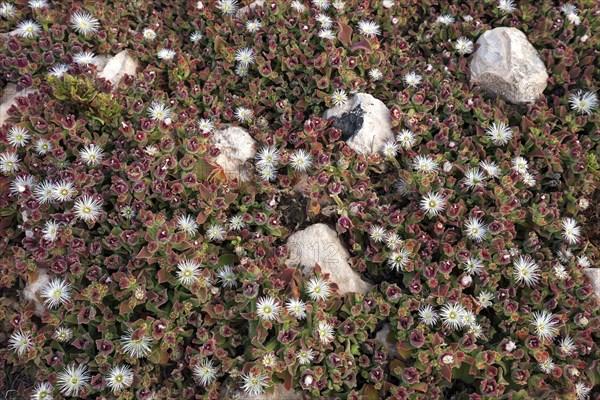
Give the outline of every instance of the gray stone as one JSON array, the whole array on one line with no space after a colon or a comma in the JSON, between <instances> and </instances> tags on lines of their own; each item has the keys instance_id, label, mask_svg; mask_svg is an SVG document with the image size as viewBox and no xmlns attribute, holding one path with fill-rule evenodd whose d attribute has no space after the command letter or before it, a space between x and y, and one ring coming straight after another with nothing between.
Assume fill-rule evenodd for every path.
<instances>
[{"instance_id":1,"label":"gray stone","mask_svg":"<svg viewBox=\"0 0 600 400\"><path fill-rule=\"evenodd\" d=\"M293 390L286 390L283 384L279 383L275 384L272 388L267 388L265 392L258 395L252 396L248 395L241 389L237 388L229 381L229 385L223 394L223 398L233 400L303 400L307 398L303 393Z\"/></svg>"},{"instance_id":2,"label":"gray stone","mask_svg":"<svg viewBox=\"0 0 600 400\"><path fill-rule=\"evenodd\" d=\"M600 298L600 268L586 268L585 267L584 272L590 279L595 292L598 297Z\"/></svg>"},{"instance_id":3,"label":"gray stone","mask_svg":"<svg viewBox=\"0 0 600 400\"><path fill-rule=\"evenodd\" d=\"M342 133L342 138L348 145L352 149L361 154L373 154L379 152L386 141L394 139L389 111L383 102L369 94L361 93L357 93L348 101L342 105L334 107L325 111L322 118L329 119L334 119L332 125L340 129Z\"/></svg>"},{"instance_id":4,"label":"gray stone","mask_svg":"<svg viewBox=\"0 0 600 400\"><path fill-rule=\"evenodd\" d=\"M138 67L138 63L134 58L130 56L128 50L124 50L108 60L106 64L98 76L109 81L114 85L117 85L119 81L123 78L125 74L130 75L135 75Z\"/></svg>"},{"instance_id":5,"label":"gray stone","mask_svg":"<svg viewBox=\"0 0 600 400\"><path fill-rule=\"evenodd\" d=\"M13 83L9 83L4 89L2 96L0 100L0 127L7 122L9 117L8 112L9 108L14 104L15 104L18 97L23 97L36 91L33 89L27 89L19 91L17 89L17 85Z\"/></svg>"},{"instance_id":6,"label":"gray stone","mask_svg":"<svg viewBox=\"0 0 600 400\"><path fill-rule=\"evenodd\" d=\"M27 275L28 281L26 286L23 291L23 297L27 300L33 301L36 307L35 310L35 314L39 316L43 314L46 309L42 300L40 293L42 289L49 281L49 277L46 272L46 271L42 269L38 269L35 273Z\"/></svg>"},{"instance_id":7,"label":"gray stone","mask_svg":"<svg viewBox=\"0 0 600 400\"><path fill-rule=\"evenodd\" d=\"M247 14L252 10L257 7L263 7L265 2L265 0L255 0L247 6L245 6L241 8L236 12L236 16L237 18L241 18Z\"/></svg>"},{"instance_id":8,"label":"gray stone","mask_svg":"<svg viewBox=\"0 0 600 400\"><path fill-rule=\"evenodd\" d=\"M396 343L394 339L394 335L391 331L391 327L389 323L388 323L383 326L381 330L376 333L375 339L379 340L384 346L388 351L388 358L396 358L400 357L400 356L396 348Z\"/></svg>"},{"instance_id":9,"label":"gray stone","mask_svg":"<svg viewBox=\"0 0 600 400\"><path fill-rule=\"evenodd\" d=\"M215 158L215 162L221 167L226 175L231 179L237 178L241 181L249 181L249 176L248 172L244 167L245 162L254 157L256 153L256 142L245 129L238 126L226 126L221 129L214 131L212 138L212 143L220 150L220 154Z\"/></svg>"},{"instance_id":10,"label":"gray stone","mask_svg":"<svg viewBox=\"0 0 600 400\"><path fill-rule=\"evenodd\" d=\"M513 103L534 103L547 86L548 74L545 66L538 53L528 40L525 34L516 28L500 27L485 32L479 38L476 44L478 48L474 54L470 63L470 82L479 86L486 91L494 95L500 96Z\"/></svg>"},{"instance_id":11,"label":"gray stone","mask_svg":"<svg viewBox=\"0 0 600 400\"><path fill-rule=\"evenodd\" d=\"M367 293L372 286L361 279L360 275L351 267L348 261L351 256L340 240L335 230L322 223L318 223L296 232L289 236L287 243L290 255L286 263L289 266L301 265L303 275L310 275L317 263L321 268L322 272L330 275L330 281L336 283L339 288L338 292L342 295L346 293Z\"/></svg>"}]
</instances>

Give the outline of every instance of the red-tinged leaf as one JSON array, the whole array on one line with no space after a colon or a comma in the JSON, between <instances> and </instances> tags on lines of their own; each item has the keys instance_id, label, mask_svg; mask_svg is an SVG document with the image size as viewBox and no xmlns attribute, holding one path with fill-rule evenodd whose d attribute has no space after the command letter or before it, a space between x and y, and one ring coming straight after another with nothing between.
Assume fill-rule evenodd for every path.
<instances>
[{"instance_id":1,"label":"red-tinged leaf","mask_svg":"<svg viewBox=\"0 0 600 400\"><path fill-rule=\"evenodd\" d=\"M351 47L351 51L355 52L356 51L362 50L366 52L367 54L371 54L372 53L372 49L370 44L367 40L363 40L361 41L356 43Z\"/></svg>"},{"instance_id":2,"label":"red-tinged leaf","mask_svg":"<svg viewBox=\"0 0 600 400\"><path fill-rule=\"evenodd\" d=\"M428 387L427 383L423 382L419 382L412 385L411 384L411 389L412 389L426 393L428 389Z\"/></svg>"},{"instance_id":3,"label":"red-tinged leaf","mask_svg":"<svg viewBox=\"0 0 600 400\"><path fill-rule=\"evenodd\" d=\"M281 280L288 284L292 281L297 270L296 268L287 268L281 272L277 275L276 279Z\"/></svg>"},{"instance_id":4,"label":"red-tinged leaf","mask_svg":"<svg viewBox=\"0 0 600 400\"><path fill-rule=\"evenodd\" d=\"M363 390L363 394L367 399L372 400L378 400L379 398L379 391L372 385L370 384L365 386Z\"/></svg>"},{"instance_id":5,"label":"red-tinged leaf","mask_svg":"<svg viewBox=\"0 0 600 400\"><path fill-rule=\"evenodd\" d=\"M353 32L352 28L348 25L340 21L338 21L338 25L339 31L337 37L346 47L350 47L352 43L351 41Z\"/></svg>"},{"instance_id":6,"label":"red-tinged leaf","mask_svg":"<svg viewBox=\"0 0 600 400\"><path fill-rule=\"evenodd\" d=\"M152 253L146 248L148 247L143 247L140 251L136 257L136 259L148 259L152 257Z\"/></svg>"},{"instance_id":7,"label":"red-tinged leaf","mask_svg":"<svg viewBox=\"0 0 600 400\"><path fill-rule=\"evenodd\" d=\"M535 125L533 121L524 116L525 117L522 117L521 125L521 129L522 133L526 133L531 127L535 127Z\"/></svg>"},{"instance_id":8,"label":"red-tinged leaf","mask_svg":"<svg viewBox=\"0 0 600 400\"><path fill-rule=\"evenodd\" d=\"M290 390L292 389L293 379L293 378L289 372L287 371L282 372L284 373L279 374L279 376L282 380L283 379L284 388L289 391Z\"/></svg>"},{"instance_id":9,"label":"red-tinged leaf","mask_svg":"<svg viewBox=\"0 0 600 400\"><path fill-rule=\"evenodd\" d=\"M162 284L163 283L168 282L169 277L168 272L164 269L160 269L157 274L158 280L158 282Z\"/></svg>"},{"instance_id":10,"label":"red-tinged leaf","mask_svg":"<svg viewBox=\"0 0 600 400\"><path fill-rule=\"evenodd\" d=\"M119 309L119 313L120 315L124 315L130 313L132 310L130 306L128 301L124 301L120 303Z\"/></svg>"},{"instance_id":11,"label":"red-tinged leaf","mask_svg":"<svg viewBox=\"0 0 600 400\"><path fill-rule=\"evenodd\" d=\"M148 357L148 360L154 364L163 365L167 364L169 360L169 357L165 350L160 349L157 345L155 347L151 353Z\"/></svg>"},{"instance_id":12,"label":"red-tinged leaf","mask_svg":"<svg viewBox=\"0 0 600 400\"><path fill-rule=\"evenodd\" d=\"M447 365L442 365L441 367L441 371L443 378L450 382L452 379L452 369Z\"/></svg>"}]
</instances>

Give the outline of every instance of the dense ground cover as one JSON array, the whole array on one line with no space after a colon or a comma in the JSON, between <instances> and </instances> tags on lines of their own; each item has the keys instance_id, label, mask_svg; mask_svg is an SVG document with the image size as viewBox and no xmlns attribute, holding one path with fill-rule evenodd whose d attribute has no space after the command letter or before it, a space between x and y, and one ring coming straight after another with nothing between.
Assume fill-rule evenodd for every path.
<instances>
[{"instance_id":1,"label":"dense ground cover","mask_svg":"<svg viewBox=\"0 0 600 400\"><path fill-rule=\"evenodd\" d=\"M45 389L55 398L220 398L229 385L255 396L281 382L312 397L424 399L428 398L583 399L600 393L599 302L582 270L598 260L597 214L600 134L594 100L598 82L598 5L593 1L571 2L576 11L561 2L453 1L269 1L237 18L235 2L158 1L56 2L9 0L0 3L0 32L20 31L0 39L0 87L10 83L37 90L14 106L0 128L0 319L0 390L16 398L39 397ZM522 29L548 68L548 86L535 105L512 105L469 86L468 58L479 35L499 25ZM352 265L374 288L368 293L341 296L318 268L307 278L286 264L288 235L318 221L334 226L350 252ZM375 155L359 155L344 144L341 132L319 116L357 92L369 93L387 104L397 139ZM230 180L214 162L213 131L225 124L241 125L259 142L258 156L248 164L251 181ZM113 55L126 48L140 61L139 73L121 80L116 87L97 77L96 55ZM47 310L36 313L36 301L24 298L23 289L41 276L43 270L51 279L38 293ZM391 348L374 337L388 323L393 337Z\"/></svg>"}]
</instances>

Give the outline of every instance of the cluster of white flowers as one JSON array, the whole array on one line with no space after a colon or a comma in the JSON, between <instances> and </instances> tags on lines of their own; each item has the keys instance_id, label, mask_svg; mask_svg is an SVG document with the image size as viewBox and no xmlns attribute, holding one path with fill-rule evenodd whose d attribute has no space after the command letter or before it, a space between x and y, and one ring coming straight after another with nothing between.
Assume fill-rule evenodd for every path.
<instances>
[{"instance_id":1,"label":"cluster of white flowers","mask_svg":"<svg viewBox=\"0 0 600 400\"><path fill-rule=\"evenodd\" d=\"M574 25L580 25L581 21L581 19L578 14L578 10L577 7L572 4L568 3L563 5L562 5L560 10L564 13L567 20Z\"/></svg>"},{"instance_id":2,"label":"cluster of white flowers","mask_svg":"<svg viewBox=\"0 0 600 400\"><path fill-rule=\"evenodd\" d=\"M280 151L276 147L272 146L264 146L256 155L257 162L256 163L257 168L260 175L263 180L269 181L274 179L276 175L277 171L277 167L281 158Z\"/></svg>"}]
</instances>

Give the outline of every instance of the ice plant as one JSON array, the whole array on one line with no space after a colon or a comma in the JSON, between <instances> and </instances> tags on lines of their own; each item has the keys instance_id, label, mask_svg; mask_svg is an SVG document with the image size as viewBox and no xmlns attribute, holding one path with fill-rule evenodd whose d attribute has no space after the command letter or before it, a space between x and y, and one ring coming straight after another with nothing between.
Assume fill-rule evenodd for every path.
<instances>
[{"instance_id":1,"label":"ice plant","mask_svg":"<svg viewBox=\"0 0 600 400\"><path fill-rule=\"evenodd\" d=\"M458 38L454 46L455 50L460 54L463 55L472 53L474 49L474 45L472 41L469 39L465 37L462 37Z\"/></svg>"},{"instance_id":2,"label":"ice plant","mask_svg":"<svg viewBox=\"0 0 600 400\"><path fill-rule=\"evenodd\" d=\"M391 158L389 159L396 157L397 154L399 149L398 145L395 140L389 140L384 143L384 144L381 150L382 154L385 158Z\"/></svg>"},{"instance_id":3,"label":"ice plant","mask_svg":"<svg viewBox=\"0 0 600 400\"><path fill-rule=\"evenodd\" d=\"M150 354L151 350L151 345L153 341L152 337L147 336L143 333L129 329L126 334L122 335L120 340L121 340L123 350L129 357L134 358L142 358L146 357Z\"/></svg>"},{"instance_id":4,"label":"ice plant","mask_svg":"<svg viewBox=\"0 0 600 400\"><path fill-rule=\"evenodd\" d=\"M83 161L89 166L97 166L103 161L104 157L104 153L102 149L98 146L94 144L89 144L83 148L80 152L80 156Z\"/></svg>"},{"instance_id":5,"label":"ice plant","mask_svg":"<svg viewBox=\"0 0 600 400\"><path fill-rule=\"evenodd\" d=\"M157 53L157 58L162 60L169 61L173 59L175 57L176 53L173 49L165 48L161 48Z\"/></svg>"},{"instance_id":6,"label":"ice plant","mask_svg":"<svg viewBox=\"0 0 600 400\"><path fill-rule=\"evenodd\" d=\"M383 74L380 70L376 68L371 68L373 69L370 69L368 74L370 79L375 82L381 80L383 76Z\"/></svg>"},{"instance_id":7,"label":"ice plant","mask_svg":"<svg viewBox=\"0 0 600 400\"><path fill-rule=\"evenodd\" d=\"M408 149L415 145L416 141L416 137L413 132L407 129L403 129L401 132L396 135L396 140L402 148L407 149Z\"/></svg>"},{"instance_id":8,"label":"ice plant","mask_svg":"<svg viewBox=\"0 0 600 400\"><path fill-rule=\"evenodd\" d=\"M445 208L447 203L443 196L438 193L434 192L430 192L422 198L420 204L423 211L430 217L439 215Z\"/></svg>"},{"instance_id":9,"label":"ice plant","mask_svg":"<svg viewBox=\"0 0 600 400\"><path fill-rule=\"evenodd\" d=\"M287 312L295 318L300 320L306 318L306 307L305 303L301 300L292 298L287 301L285 305Z\"/></svg>"},{"instance_id":10,"label":"ice plant","mask_svg":"<svg viewBox=\"0 0 600 400\"><path fill-rule=\"evenodd\" d=\"M71 26L75 31L85 36L97 33L100 26L99 21L90 14L84 11L77 11L70 17Z\"/></svg>"},{"instance_id":11,"label":"ice plant","mask_svg":"<svg viewBox=\"0 0 600 400\"><path fill-rule=\"evenodd\" d=\"M52 143L47 140L43 139L38 139L35 143L35 152L39 154L40 155L44 155L52 151L53 147Z\"/></svg>"},{"instance_id":12,"label":"ice plant","mask_svg":"<svg viewBox=\"0 0 600 400\"><path fill-rule=\"evenodd\" d=\"M483 262L477 257L469 257L465 263L464 264L464 268L466 272L470 275L478 275L482 272L483 268Z\"/></svg>"},{"instance_id":13,"label":"ice plant","mask_svg":"<svg viewBox=\"0 0 600 400\"><path fill-rule=\"evenodd\" d=\"M319 321L316 332L321 343L326 344L330 343L334 338L334 330L332 325L325 321Z\"/></svg>"},{"instance_id":14,"label":"ice plant","mask_svg":"<svg viewBox=\"0 0 600 400\"><path fill-rule=\"evenodd\" d=\"M58 78L62 78L64 74L69 72L69 66L66 64L58 64L53 67L49 70L49 74ZM39 139L42 140L44 139Z\"/></svg>"},{"instance_id":15,"label":"ice plant","mask_svg":"<svg viewBox=\"0 0 600 400\"><path fill-rule=\"evenodd\" d=\"M528 257L519 256L519 258L515 261L513 261L513 269L514 267L513 275L517 283L523 283L529 287L535 284L539 281L539 267Z\"/></svg>"},{"instance_id":16,"label":"ice plant","mask_svg":"<svg viewBox=\"0 0 600 400\"><path fill-rule=\"evenodd\" d=\"M42 231L43 236L42 237L46 240L50 242L52 242L56 240L58 236L59 228L60 230L60 225L57 221L50 220L46 222L44 227Z\"/></svg>"},{"instance_id":17,"label":"ice plant","mask_svg":"<svg viewBox=\"0 0 600 400\"><path fill-rule=\"evenodd\" d=\"M516 8L514 1L515 0L499 0L498 3L497 8L503 13L509 13L515 10Z\"/></svg>"},{"instance_id":18,"label":"ice plant","mask_svg":"<svg viewBox=\"0 0 600 400\"><path fill-rule=\"evenodd\" d=\"M196 234L198 229L198 225L194 217L190 215L180 215L177 220L178 229L184 232L189 236L192 237Z\"/></svg>"},{"instance_id":19,"label":"ice plant","mask_svg":"<svg viewBox=\"0 0 600 400\"><path fill-rule=\"evenodd\" d=\"M581 227L577 226L577 222L572 218L564 218L561 223L562 225L562 238L570 244L576 244L581 236Z\"/></svg>"},{"instance_id":20,"label":"ice plant","mask_svg":"<svg viewBox=\"0 0 600 400\"><path fill-rule=\"evenodd\" d=\"M13 152L7 152L0 154L0 170L3 174L7 175L11 174L20 170L20 163L19 165L20 160L17 154Z\"/></svg>"},{"instance_id":21,"label":"ice plant","mask_svg":"<svg viewBox=\"0 0 600 400\"><path fill-rule=\"evenodd\" d=\"M461 328L465 325L464 318L466 311L463 306L457 303L446 303L442 308L440 314L442 320L444 325L445 326L453 330L457 330Z\"/></svg>"},{"instance_id":22,"label":"ice plant","mask_svg":"<svg viewBox=\"0 0 600 400\"><path fill-rule=\"evenodd\" d=\"M155 39L156 37L156 33L153 29L149 28L145 28L142 32L142 34L143 38L149 41L151 41Z\"/></svg>"},{"instance_id":23,"label":"ice plant","mask_svg":"<svg viewBox=\"0 0 600 400\"><path fill-rule=\"evenodd\" d=\"M480 169L476 168L470 168L466 171L464 180L466 187L472 188L483 187L485 182L485 177L483 173Z\"/></svg>"},{"instance_id":24,"label":"ice plant","mask_svg":"<svg viewBox=\"0 0 600 400\"><path fill-rule=\"evenodd\" d=\"M54 388L51 383L47 382L40 382L42 383L37 383L33 389L30 400L53 400L53 396Z\"/></svg>"},{"instance_id":25,"label":"ice plant","mask_svg":"<svg viewBox=\"0 0 600 400\"><path fill-rule=\"evenodd\" d=\"M269 386L267 382L268 377L265 373L256 374L249 372L248 374L242 373L241 376L243 382L242 384L242 388L249 397L255 397L263 393L265 388Z\"/></svg>"},{"instance_id":26,"label":"ice plant","mask_svg":"<svg viewBox=\"0 0 600 400\"><path fill-rule=\"evenodd\" d=\"M512 130L503 122L495 122L487 128L486 133L493 143L497 145L504 145L508 143L513 136Z\"/></svg>"},{"instance_id":27,"label":"ice plant","mask_svg":"<svg viewBox=\"0 0 600 400\"><path fill-rule=\"evenodd\" d=\"M94 53L87 51L89 52L82 52L78 53L73 56L73 61L78 64L85 66L86 66L97 63L97 59Z\"/></svg>"},{"instance_id":28,"label":"ice plant","mask_svg":"<svg viewBox=\"0 0 600 400\"><path fill-rule=\"evenodd\" d=\"M437 161L429 156L419 155L413 159L412 164L414 169L419 172L426 174L436 172L439 168Z\"/></svg>"},{"instance_id":29,"label":"ice plant","mask_svg":"<svg viewBox=\"0 0 600 400\"><path fill-rule=\"evenodd\" d=\"M493 305L491 301L495 297L493 293L489 292L490 291L482 290L477 297L478 302L482 308L486 308L491 306Z\"/></svg>"},{"instance_id":30,"label":"ice plant","mask_svg":"<svg viewBox=\"0 0 600 400\"><path fill-rule=\"evenodd\" d=\"M170 117L172 110L164 104L160 102L154 101L148 109L147 112L150 118L155 120L162 121Z\"/></svg>"},{"instance_id":31,"label":"ice plant","mask_svg":"<svg viewBox=\"0 0 600 400\"><path fill-rule=\"evenodd\" d=\"M205 358L199 363L194 367L193 372L194 376L202 386L208 386L216 380L217 376L216 374L217 370L214 365L212 361Z\"/></svg>"},{"instance_id":32,"label":"ice plant","mask_svg":"<svg viewBox=\"0 0 600 400\"><path fill-rule=\"evenodd\" d=\"M444 25L450 25L454 23L455 22L455 18L448 14L444 14L437 17L436 22L437 22Z\"/></svg>"},{"instance_id":33,"label":"ice plant","mask_svg":"<svg viewBox=\"0 0 600 400\"><path fill-rule=\"evenodd\" d=\"M377 243L379 242L383 242L386 236L386 229L379 225L372 225L369 231L370 239Z\"/></svg>"},{"instance_id":34,"label":"ice plant","mask_svg":"<svg viewBox=\"0 0 600 400\"><path fill-rule=\"evenodd\" d=\"M22 175L15 178L10 184L9 189L10 193L14 195L18 195L22 194L28 190L33 190L35 183L35 179L32 175L26 174L27 175Z\"/></svg>"},{"instance_id":35,"label":"ice plant","mask_svg":"<svg viewBox=\"0 0 600 400\"><path fill-rule=\"evenodd\" d=\"M330 294L330 287L328 282L320 277L312 277L308 282L306 288L306 292L313 301L326 300Z\"/></svg>"},{"instance_id":36,"label":"ice plant","mask_svg":"<svg viewBox=\"0 0 600 400\"><path fill-rule=\"evenodd\" d=\"M297 357L298 363L301 365L306 365L310 364L313 360L314 358L314 354L312 350L303 348L304 349L299 350L296 357Z\"/></svg>"},{"instance_id":37,"label":"ice plant","mask_svg":"<svg viewBox=\"0 0 600 400\"><path fill-rule=\"evenodd\" d=\"M576 353L577 349L577 347L574 341L570 336L566 336L559 341L559 344L558 349L565 355L570 356Z\"/></svg>"},{"instance_id":38,"label":"ice plant","mask_svg":"<svg viewBox=\"0 0 600 400\"><path fill-rule=\"evenodd\" d=\"M71 299L71 286L66 280L59 278L53 278L47 285L42 288L41 293L42 298L45 298L44 304L51 308L56 308L64 304L68 303Z\"/></svg>"},{"instance_id":39,"label":"ice plant","mask_svg":"<svg viewBox=\"0 0 600 400\"><path fill-rule=\"evenodd\" d=\"M379 25L376 23L372 21L359 21L358 26L359 33L365 36L371 37L376 36L381 34L381 30Z\"/></svg>"},{"instance_id":40,"label":"ice plant","mask_svg":"<svg viewBox=\"0 0 600 400\"><path fill-rule=\"evenodd\" d=\"M237 286L237 278L235 273L231 265L225 265L217 271L217 276L221 282L222 286L228 288L233 288Z\"/></svg>"},{"instance_id":41,"label":"ice plant","mask_svg":"<svg viewBox=\"0 0 600 400\"><path fill-rule=\"evenodd\" d=\"M23 37L32 38L38 36L41 29L41 25L35 21L31 20L20 21L17 27L17 34Z\"/></svg>"},{"instance_id":42,"label":"ice plant","mask_svg":"<svg viewBox=\"0 0 600 400\"><path fill-rule=\"evenodd\" d=\"M252 110L245 107L237 107L235 113L235 118L242 123L252 120L253 114Z\"/></svg>"},{"instance_id":43,"label":"ice plant","mask_svg":"<svg viewBox=\"0 0 600 400\"><path fill-rule=\"evenodd\" d=\"M256 307L257 311L257 315L262 319L267 321L276 320L279 315L281 307L277 302L277 300L270 296L266 296L260 298L257 302Z\"/></svg>"},{"instance_id":44,"label":"ice plant","mask_svg":"<svg viewBox=\"0 0 600 400\"><path fill-rule=\"evenodd\" d=\"M388 258L387 262L392 270L397 271L403 270L408 263L409 262L410 252L403 248L399 250L392 252Z\"/></svg>"},{"instance_id":45,"label":"ice plant","mask_svg":"<svg viewBox=\"0 0 600 400\"><path fill-rule=\"evenodd\" d=\"M5 2L1 2L3 3L0 3L0 17L2 17L6 19L8 19L12 18L15 14L15 9L13 5L9 3Z\"/></svg>"},{"instance_id":46,"label":"ice plant","mask_svg":"<svg viewBox=\"0 0 600 400\"><path fill-rule=\"evenodd\" d=\"M428 305L424 305L426 306L421 307L418 312L419 313L419 317L423 323L429 326L433 326L436 325L439 316L432 306Z\"/></svg>"},{"instance_id":47,"label":"ice plant","mask_svg":"<svg viewBox=\"0 0 600 400\"><path fill-rule=\"evenodd\" d=\"M597 94L592 92L584 92L580 90L569 96L569 101L572 110L576 112L582 114L591 115L597 107L599 102Z\"/></svg>"},{"instance_id":48,"label":"ice plant","mask_svg":"<svg viewBox=\"0 0 600 400\"><path fill-rule=\"evenodd\" d=\"M58 327L55 331L52 336L57 341L62 343L70 341L73 337L73 333L71 329L70 328L62 327Z\"/></svg>"},{"instance_id":49,"label":"ice plant","mask_svg":"<svg viewBox=\"0 0 600 400\"><path fill-rule=\"evenodd\" d=\"M10 128L7 139L10 145L17 147L21 147L26 145L30 138L29 132L25 129L18 126Z\"/></svg>"},{"instance_id":50,"label":"ice plant","mask_svg":"<svg viewBox=\"0 0 600 400\"><path fill-rule=\"evenodd\" d=\"M110 369L106 377L107 384L109 388L115 392L120 392L125 389L131 386L134 378L134 374L130 366L126 365L116 365Z\"/></svg>"},{"instance_id":51,"label":"ice plant","mask_svg":"<svg viewBox=\"0 0 600 400\"><path fill-rule=\"evenodd\" d=\"M264 146L256 155L257 162L256 162L258 166L275 166L279 161L281 157L279 150L273 146Z\"/></svg>"},{"instance_id":52,"label":"ice plant","mask_svg":"<svg viewBox=\"0 0 600 400\"><path fill-rule=\"evenodd\" d=\"M246 26L246 30L250 33L255 33L262 28L262 23L258 20L254 19L256 20L247 20L245 26Z\"/></svg>"},{"instance_id":53,"label":"ice plant","mask_svg":"<svg viewBox=\"0 0 600 400\"><path fill-rule=\"evenodd\" d=\"M8 347L16 353L19 357L23 355L33 348L34 344L32 335L28 332L24 332L21 330L16 330L10 337L8 343Z\"/></svg>"},{"instance_id":54,"label":"ice plant","mask_svg":"<svg viewBox=\"0 0 600 400\"><path fill-rule=\"evenodd\" d=\"M237 0L219 0L216 5L217 8L225 15L234 15L238 8L238 4Z\"/></svg>"},{"instance_id":55,"label":"ice plant","mask_svg":"<svg viewBox=\"0 0 600 400\"><path fill-rule=\"evenodd\" d=\"M177 273L177 277L180 283L185 286L189 286L198 280L201 272L199 263L193 260L189 260L185 259L187 260L180 261L177 266L178 270Z\"/></svg>"},{"instance_id":56,"label":"ice plant","mask_svg":"<svg viewBox=\"0 0 600 400\"><path fill-rule=\"evenodd\" d=\"M74 213L76 217L86 222L93 222L97 220L102 213L101 201L96 198L97 197L87 195L83 195L75 201L73 208Z\"/></svg>"},{"instance_id":57,"label":"ice plant","mask_svg":"<svg viewBox=\"0 0 600 400\"><path fill-rule=\"evenodd\" d=\"M541 340L551 340L558 335L558 323L554 319L554 315L544 310L541 311L537 311L533 313L531 323L534 327L535 333L539 338Z\"/></svg>"},{"instance_id":58,"label":"ice plant","mask_svg":"<svg viewBox=\"0 0 600 400\"><path fill-rule=\"evenodd\" d=\"M384 236L384 240L387 247L391 250L396 250L403 242L401 238L399 237L397 233L393 232L386 232Z\"/></svg>"},{"instance_id":59,"label":"ice plant","mask_svg":"<svg viewBox=\"0 0 600 400\"><path fill-rule=\"evenodd\" d=\"M416 73L412 71L406 74L405 74L403 79L405 84L410 87L415 87L419 85L422 81L422 76L417 74Z\"/></svg>"},{"instance_id":60,"label":"ice plant","mask_svg":"<svg viewBox=\"0 0 600 400\"><path fill-rule=\"evenodd\" d=\"M480 242L485 239L487 234L488 230L487 226L479 219L474 217L469 217L465 223L465 232L468 237L476 242Z\"/></svg>"},{"instance_id":61,"label":"ice plant","mask_svg":"<svg viewBox=\"0 0 600 400\"><path fill-rule=\"evenodd\" d=\"M206 234L210 241L220 241L224 240L227 234L227 232L221 225L217 224L211 224L206 230Z\"/></svg>"},{"instance_id":62,"label":"ice plant","mask_svg":"<svg viewBox=\"0 0 600 400\"><path fill-rule=\"evenodd\" d=\"M231 230L235 231L239 231L245 227L246 227L246 223L243 220L243 216L239 215L233 215L229 220L229 226Z\"/></svg>"},{"instance_id":63,"label":"ice plant","mask_svg":"<svg viewBox=\"0 0 600 400\"><path fill-rule=\"evenodd\" d=\"M77 366L74 364L69 364L64 370L59 373L56 382L58 385L61 392L66 396L78 396L83 389L88 386L91 378L86 366L82 364Z\"/></svg>"},{"instance_id":64,"label":"ice plant","mask_svg":"<svg viewBox=\"0 0 600 400\"><path fill-rule=\"evenodd\" d=\"M582 382L577 382L575 385L575 395L577 396L578 400L583 400L588 399L591 390L587 385Z\"/></svg>"},{"instance_id":65,"label":"ice plant","mask_svg":"<svg viewBox=\"0 0 600 400\"><path fill-rule=\"evenodd\" d=\"M235 60L239 62L242 65L246 67L254 63L255 56L253 48L245 47L243 48L238 49L235 55Z\"/></svg>"},{"instance_id":66,"label":"ice plant","mask_svg":"<svg viewBox=\"0 0 600 400\"><path fill-rule=\"evenodd\" d=\"M347 103L348 99L346 92L342 89L338 89L332 94L331 99L332 102L334 106L342 106Z\"/></svg>"},{"instance_id":67,"label":"ice plant","mask_svg":"<svg viewBox=\"0 0 600 400\"><path fill-rule=\"evenodd\" d=\"M290 157L290 164L294 170L303 172L307 170L311 167L313 163L311 154L301 148L294 153Z\"/></svg>"}]
</instances>

